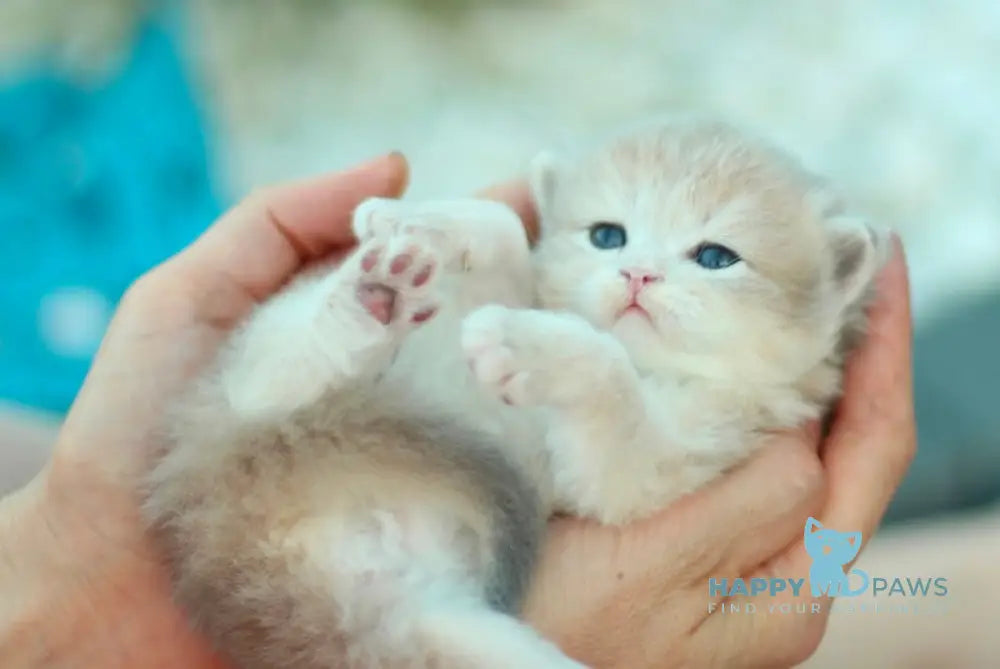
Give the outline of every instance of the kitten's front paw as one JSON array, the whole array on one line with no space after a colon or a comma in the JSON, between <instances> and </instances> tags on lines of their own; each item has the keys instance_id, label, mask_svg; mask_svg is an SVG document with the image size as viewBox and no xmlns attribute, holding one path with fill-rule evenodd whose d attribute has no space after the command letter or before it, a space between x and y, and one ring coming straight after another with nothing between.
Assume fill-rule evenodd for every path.
<instances>
[{"instance_id":1,"label":"kitten's front paw","mask_svg":"<svg viewBox=\"0 0 1000 669\"><path fill-rule=\"evenodd\" d=\"M527 237L522 224L516 213L505 205L490 200L466 199L414 202L383 198L369 198L355 210L352 222L353 232L361 242L404 235L419 234L431 239L443 262L451 270L467 270L495 264L500 259L510 267L527 261L528 253Z\"/></svg>"},{"instance_id":2,"label":"kitten's front paw","mask_svg":"<svg viewBox=\"0 0 1000 669\"><path fill-rule=\"evenodd\" d=\"M498 305L491 305L481 308L468 315L462 324L461 343L465 357L474 376L483 386L492 391L506 403L510 405L527 403L524 391L524 377L528 372L516 368L513 350L507 340L507 319L512 310Z\"/></svg>"},{"instance_id":3,"label":"kitten's front paw","mask_svg":"<svg viewBox=\"0 0 1000 669\"><path fill-rule=\"evenodd\" d=\"M357 207L352 217L352 230L360 243L376 240L386 240L407 235L420 234L432 239L436 248L443 249L448 230L443 224L442 215L434 216L426 210L427 204L418 202L410 202L387 198L369 198Z\"/></svg>"},{"instance_id":4,"label":"kitten's front paw","mask_svg":"<svg viewBox=\"0 0 1000 669\"><path fill-rule=\"evenodd\" d=\"M411 236L402 236L395 238L370 240L359 251L359 269L355 289L355 298L369 315L383 325L388 326L393 324L412 325L421 323L432 317L438 308L437 299L432 283L440 266L440 259L427 241Z\"/></svg>"},{"instance_id":5,"label":"kitten's front paw","mask_svg":"<svg viewBox=\"0 0 1000 669\"><path fill-rule=\"evenodd\" d=\"M628 365L624 351L610 336L598 332L580 318L572 315L490 305L476 310L467 316L462 326L462 347L472 373L480 383L509 405L521 406L530 405L561 406L578 404L601 393L594 383L607 377L612 368L619 370Z\"/></svg>"}]
</instances>

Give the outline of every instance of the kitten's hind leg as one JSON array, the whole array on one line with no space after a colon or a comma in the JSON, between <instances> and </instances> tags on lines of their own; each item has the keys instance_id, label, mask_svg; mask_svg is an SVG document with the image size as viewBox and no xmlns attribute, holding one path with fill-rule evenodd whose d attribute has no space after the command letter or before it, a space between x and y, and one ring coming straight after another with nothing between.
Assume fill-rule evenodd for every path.
<instances>
[{"instance_id":1,"label":"kitten's hind leg","mask_svg":"<svg viewBox=\"0 0 1000 669\"><path fill-rule=\"evenodd\" d=\"M287 649L308 648L316 662L300 667L342 667L349 669L584 669L526 624L488 606L485 579L489 578L491 558L480 551L491 543L475 529L477 512L462 506L463 521L429 509L452 497L436 494L423 500L431 505L410 502L408 510L373 509L368 513L347 517L310 518L287 535L286 546L294 547L295 567L266 571L283 575L268 581L282 590L301 592L304 598L291 614L266 620L269 643L276 657L292 655ZM241 615L253 616L276 609L272 606L250 606L243 600L238 607ZM233 621L227 621L226 630L234 628Z\"/></svg>"},{"instance_id":2,"label":"kitten's hind leg","mask_svg":"<svg viewBox=\"0 0 1000 669\"><path fill-rule=\"evenodd\" d=\"M417 234L372 235L328 275L304 278L259 308L233 340L221 367L223 388L230 405L244 419L274 419L316 401L326 390L346 387L374 376L384 369L407 333L432 317L438 307L437 280L442 262L441 254L429 240Z\"/></svg>"},{"instance_id":3,"label":"kitten's hind leg","mask_svg":"<svg viewBox=\"0 0 1000 669\"><path fill-rule=\"evenodd\" d=\"M584 665L571 659L525 624L510 616L482 607L456 607L428 612L419 619L420 640L427 645L429 657L436 660L429 665L443 669L522 669L527 667L542 669L586 669Z\"/></svg>"}]
</instances>

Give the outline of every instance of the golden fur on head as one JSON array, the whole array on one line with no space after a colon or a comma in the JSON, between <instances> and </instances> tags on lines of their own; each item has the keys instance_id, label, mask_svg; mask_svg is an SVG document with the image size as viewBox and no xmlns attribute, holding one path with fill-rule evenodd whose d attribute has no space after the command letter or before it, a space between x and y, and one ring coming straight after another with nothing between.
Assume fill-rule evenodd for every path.
<instances>
[{"instance_id":1,"label":"golden fur on head","mask_svg":"<svg viewBox=\"0 0 1000 669\"><path fill-rule=\"evenodd\" d=\"M758 397L767 388L806 394L811 405L826 404L837 392L840 342L857 328L872 280L883 260L885 241L866 223L845 213L832 189L782 151L723 122L690 119L657 121L631 130L569 161L542 155L535 164L533 183L542 219L542 238L535 253L540 301L545 305L580 312L598 327L612 330L649 369L699 378ZM624 294L620 273L624 267L643 267L663 277L644 291L644 307L655 322L654 329L616 316ZM589 240L589 229L597 222L620 223L627 231L628 243L620 249L596 249ZM742 260L726 268L709 270L694 262L699 247L717 243L737 253Z\"/></svg>"}]
</instances>

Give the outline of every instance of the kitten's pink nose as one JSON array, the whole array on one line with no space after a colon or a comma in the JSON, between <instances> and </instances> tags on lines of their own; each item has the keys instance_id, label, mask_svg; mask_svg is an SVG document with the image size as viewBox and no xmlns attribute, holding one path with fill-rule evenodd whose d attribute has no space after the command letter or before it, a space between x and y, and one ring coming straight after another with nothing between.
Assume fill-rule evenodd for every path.
<instances>
[{"instance_id":1,"label":"kitten's pink nose","mask_svg":"<svg viewBox=\"0 0 1000 669\"><path fill-rule=\"evenodd\" d=\"M639 268L628 268L620 270L620 274L626 279L633 294L638 292L641 288L647 284L663 280L663 274Z\"/></svg>"}]
</instances>

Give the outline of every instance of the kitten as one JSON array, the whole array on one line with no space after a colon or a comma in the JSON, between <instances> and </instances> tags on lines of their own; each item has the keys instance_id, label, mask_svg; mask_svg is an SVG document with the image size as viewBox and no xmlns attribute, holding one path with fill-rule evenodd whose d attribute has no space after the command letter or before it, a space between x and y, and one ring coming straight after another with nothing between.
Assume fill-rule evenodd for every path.
<instances>
[{"instance_id":1,"label":"kitten","mask_svg":"<svg viewBox=\"0 0 1000 669\"><path fill-rule=\"evenodd\" d=\"M684 119L641 126L570 162L541 157L532 182L544 232L533 256L539 301L549 312L516 312L494 308L476 315L466 326L505 330L514 351L516 374L511 380L519 403L560 406L551 413L548 439L559 500L566 509L616 524L647 514L702 485L746 456L764 433L824 415L839 392L843 359L861 335L875 277L888 248L884 235L846 211L834 192L785 153L720 122Z\"/></svg>"},{"instance_id":2,"label":"kitten","mask_svg":"<svg viewBox=\"0 0 1000 669\"><path fill-rule=\"evenodd\" d=\"M542 220L540 242L532 253L519 219L503 205L478 201L424 202L369 200L354 213L359 247L339 265L305 275L254 313L171 417L171 448L151 475L146 511L172 564L178 600L219 647L243 667L580 667L515 618L550 512L560 509L619 524L661 508L746 458L764 433L822 415L838 392L842 356L863 323L863 308L883 246L867 225L841 211L824 186L783 154L720 123L659 122L628 132L572 160L539 159L531 181Z\"/></svg>"}]
</instances>

